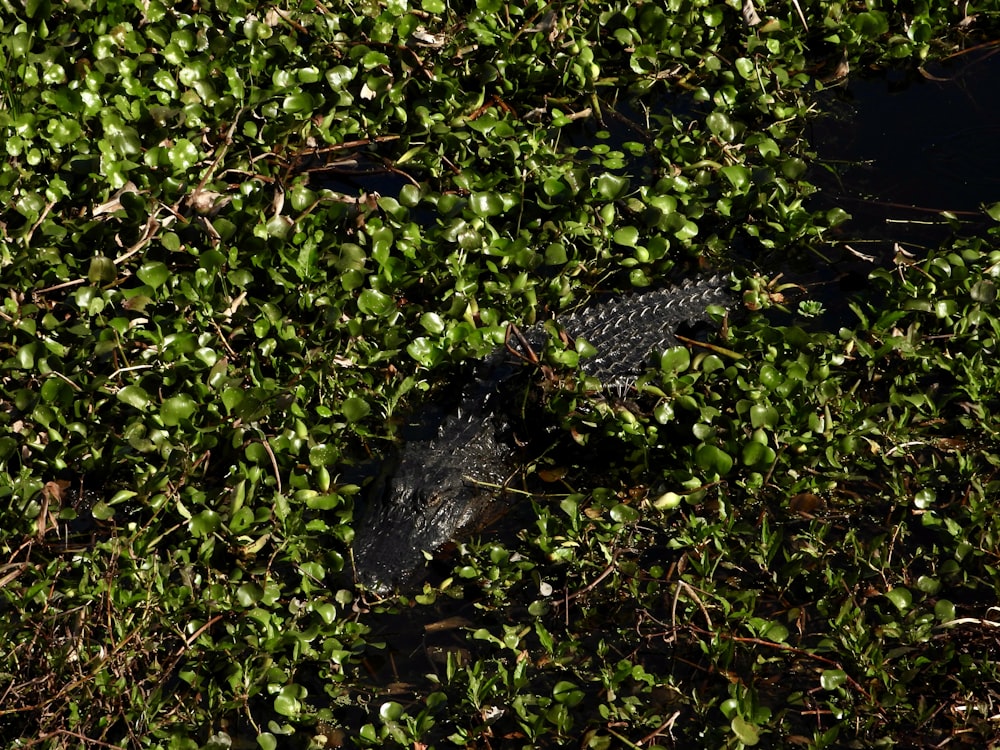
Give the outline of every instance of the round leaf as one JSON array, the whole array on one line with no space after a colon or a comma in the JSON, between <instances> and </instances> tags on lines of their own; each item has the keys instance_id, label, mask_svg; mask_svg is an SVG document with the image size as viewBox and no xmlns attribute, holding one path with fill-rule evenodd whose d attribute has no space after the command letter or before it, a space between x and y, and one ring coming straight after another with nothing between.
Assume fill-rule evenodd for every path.
<instances>
[{"instance_id":1,"label":"round leaf","mask_svg":"<svg viewBox=\"0 0 1000 750\"><path fill-rule=\"evenodd\" d=\"M135 385L129 385L122 388L117 392L116 397L121 401L137 409L143 410L147 407L151 400L149 395L142 387Z\"/></svg>"},{"instance_id":2,"label":"round leaf","mask_svg":"<svg viewBox=\"0 0 1000 750\"><path fill-rule=\"evenodd\" d=\"M137 271L136 274L143 283L155 289L165 283L170 276L170 271L164 263L156 261L152 261L143 264Z\"/></svg>"},{"instance_id":3,"label":"round leaf","mask_svg":"<svg viewBox=\"0 0 1000 750\"><path fill-rule=\"evenodd\" d=\"M190 396L186 394L180 394L180 395L166 399L161 406L160 411L160 416L162 421L165 426L176 426L191 416L197 408L197 402Z\"/></svg>"},{"instance_id":4,"label":"round leaf","mask_svg":"<svg viewBox=\"0 0 1000 750\"><path fill-rule=\"evenodd\" d=\"M758 743L760 738L758 728L751 723L745 720L742 716L737 715L732 718L731 725L732 730L741 743L747 746L754 746Z\"/></svg>"},{"instance_id":5,"label":"round leaf","mask_svg":"<svg viewBox=\"0 0 1000 750\"><path fill-rule=\"evenodd\" d=\"M711 471L718 475L723 476L729 473L733 465L733 461L732 457L717 447L709 444L702 444L696 451L695 458L698 466L707 471Z\"/></svg>"}]
</instances>

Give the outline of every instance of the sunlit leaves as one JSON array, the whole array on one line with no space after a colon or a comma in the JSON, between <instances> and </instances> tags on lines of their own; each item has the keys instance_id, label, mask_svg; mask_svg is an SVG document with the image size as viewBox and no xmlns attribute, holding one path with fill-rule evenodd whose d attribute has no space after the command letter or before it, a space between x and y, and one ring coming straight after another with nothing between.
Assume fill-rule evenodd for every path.
<instances>
[{"instance_id":1,"label":"sunlit leaves","mask_svg":"<svg viewBox=\"0 0 1000 750\"><path fill-rule=\"evenodd\" d=\"M2 637L17 667L42 670L11 690L9 729L29 714L51 723L24 729L22 742L71 727L80 737L127 744L119 726L154 742L227 744L227 736L191 730L245 715L266 749L353 698L370 604L353 601L347 557L355 495L342 472L365 473L441 369L495 347L503 320L522 322L579 304L590 292L656 284L711 249L750 244L784 249L846 218L836 207L813 216L802 200L811 159L802 138L810 60L791 6L747 32L735 4L617 4L532 11L493 0L478 0L468 14L449 2L371 3L319 13L226 2L172 7L155 0L87 8L42 2L19 3L4 27L1 78L3 248L6 401L0 451L12 556L1 587L11 611ZM969 446L992 446L996 283L961 249L916 273L887 273L885 293L910 295L890 310L866 310L859 330L828 338L794 326L731 332L744 360L686 346L668 350L639 387L602 402L586 384L553 404L578 423L563 438L619 446L620 461L602 460L604 488L557 465L537 469L563 497L539 503L522 555L494 545L460 568L464 585L486 587L482 610L524 581L532 623L474 630L480 643L503 653L440 669L434 689L351 713L348 743L430 745L443 723L453 745L480 746L485 732L543 746L583 738L597 748L654 737L668 708L690 713L694 693L726 711L676 742L752 744L795 713L830 722L860 700L848 675L871 690L928 667L915 659L884 679L869 632L912 637L892 658L929 639L923 617L952 628L988 584L993 465ZM942 23L963 21L956 4L900 17L871 2L861 13L804 7L811 28L852 60L926 53ZM781 685L774 675L810 675L794 709L772 725L745 685ZM723 633L836 657L836 648L855 648L844 662L780 662L787 652L739 650ZM663 644L704 672L697 691L675 683L646 652ZM871 504L896 535L882 546L852 533ZM328 697L311 696L296 682L305 662L317 667ZM596 354L581 339L552 358L567 367ZM929 562L896 578L885 560ZM955 423L980 438L964 444L948 431ZM861 578L850 578L850 554L865 558ZM931 554L901 552L918 535ZM906 702L896 694L876 697L902 712ZM865 485L885 474L892 475L884 493ZM813 704L817 679L831 702ZM775 528L787 513L799 526Z\"/></svg>"}]
</instances>

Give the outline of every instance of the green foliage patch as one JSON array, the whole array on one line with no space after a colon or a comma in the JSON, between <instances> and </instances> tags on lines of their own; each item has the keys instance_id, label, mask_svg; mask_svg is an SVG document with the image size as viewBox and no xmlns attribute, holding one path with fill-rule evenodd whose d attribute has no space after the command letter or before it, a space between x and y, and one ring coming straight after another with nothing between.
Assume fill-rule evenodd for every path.
<instances>
[{"instance_id":1,"label":"green foliage patch","mask_svg":"<svg viewBox=\"0 0 1000 750\"><path fill-rule=\"evenodd\" d=\"M506 746L724 744L943 741L950 732L993 737L990 601L996 601L995 424L996 262L988 240L976 240L874 276L883 298L857 304L857 325L829 332L813 321L821 305L804 299L795 325L736 315L712 352L670 351L644 380L638 410L593 403L585 381L553 393L547 407L581 443L612 445L619 460L600 479L570 473L558 498L535 497L533 518L516 542L463 545L451 587L375 604L353 586L350 558L354 511L370 462L392 445L398 416L439 385L448 366L486 353L502 341L506 321L529 322L583 302L595 291L651 286L702 263L731 266L737 257L764 266L789 251L818 256L845 212L811 210L806 119L830 61L857 65L944 55L970 43L966 30L996 26L992 4L921 3L905 15L890 4L601 3L391 2L297 4L3 1L0 17L0 529L0 736L11 746L220 747L349 742L359 745ZM395 699L364 667L386 647L371 630L372 610L422 609L473 594L482 620L467 629L474 657L450 651L441 672ZM739 272L735 281L751 311L780 303L780 284Z\"/></svg>"}]
</instances>

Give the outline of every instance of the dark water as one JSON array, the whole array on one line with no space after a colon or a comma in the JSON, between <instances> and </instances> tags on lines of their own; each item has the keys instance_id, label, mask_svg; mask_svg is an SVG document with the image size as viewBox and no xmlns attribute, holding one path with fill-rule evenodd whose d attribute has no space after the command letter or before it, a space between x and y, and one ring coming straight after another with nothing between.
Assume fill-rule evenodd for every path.
<instances>
[{"instance_id":1,"label":"dark water","mask_svg":"<svg viewBox=\"0 0 1000 750\"><path fill-rule=\"evenodd\" d=\"M1000 56L993 49L928 66L922 73L916 69L852 75L845 84L821 94L819 105L826 114L815 123L811 137L821 162L837 171L836 177L819 169L814 177L825 193L821 201L844 208L854 218L840 229L844 238L863 243L855 249L884 257L894 241L917 252L947 240L951 234L972 234L990 224L981 207L1000 201ZM955 217L950 221L941 213L950 211Z\"/></svg>"}]
</instances>

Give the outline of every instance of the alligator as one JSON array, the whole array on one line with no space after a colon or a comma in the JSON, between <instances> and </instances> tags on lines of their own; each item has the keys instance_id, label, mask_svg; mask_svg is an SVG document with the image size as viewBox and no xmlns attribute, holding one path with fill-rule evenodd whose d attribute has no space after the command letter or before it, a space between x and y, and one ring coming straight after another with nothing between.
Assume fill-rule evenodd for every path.
<instances>
[{"instance_id":1,"label":"alligator","mask_svg":"<svg viewBox=\"0 0 1000 750\"><path fill-rule=\"evenodd\" d=\"M516 472L515 419L510 413L510 384L525 370L523 358L544 348L549 335L547 327L536 323L512 339L517 345L500 347L475 365L454 409L441 422L433 437L407 442L401 450L396 470L375 482L357 528L353 549L357 580L376 594L383 595L412 583L425 559L424 552L432 553L484 525L485 520L497 517L508 503L504 489ZM733 307L727 276L715 275L691 279L681 285L621 296L582 308L557 320L568 338L583 338L597 350L595 355L580 361L582 371L599 379L607 393L624 393L653 362L652 357L679 343L675 334L681 326L710 323L708 306Z\"/></svg>"}]
</instances>

